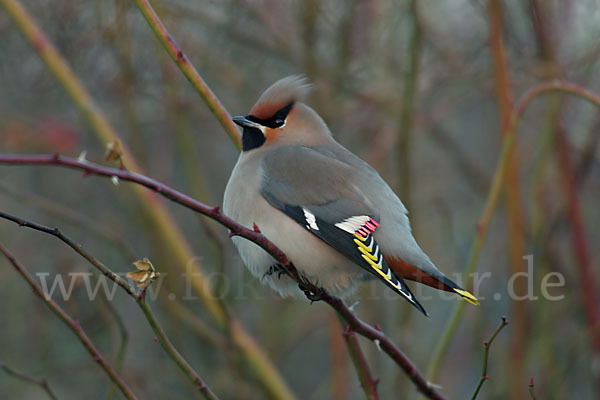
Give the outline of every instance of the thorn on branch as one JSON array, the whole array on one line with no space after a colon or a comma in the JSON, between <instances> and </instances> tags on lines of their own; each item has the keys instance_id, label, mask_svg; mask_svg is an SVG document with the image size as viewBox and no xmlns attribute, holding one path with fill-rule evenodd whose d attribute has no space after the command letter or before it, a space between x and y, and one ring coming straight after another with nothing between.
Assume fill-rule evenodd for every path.
<instances>
[{"instance_id":1,"label":"thorn on branch","mask_svg":"<svg viewBox=\"0 0 600 400\"><path fill-rule=\"evenodd\" d=\"M355 308L359 303L359 301L355 301L353 304L348 307L353 313L355 309Z\"/></svg>"},{"instance_id":2,"label":"thorn on branch","mask_svg":"<svg viewBox=\"0 0 600 400\"><path fill-rule=\"evenodd\" d=\"M254 232L258 233L262 233L261 232L259 228L256 223L253 223L253 228Z\"/></svg>"},{"instance_id":3,"label":"thorn on branch","mask_svg":"<svg viewBox=\"0 0 600 400\"><path fill-rule=\"evenodd\" d=\"M382 352L381 345L381 344L380 340L377 339L373 340L373 341L377 348L380 353Z\"/></svg>"}]
</instances>

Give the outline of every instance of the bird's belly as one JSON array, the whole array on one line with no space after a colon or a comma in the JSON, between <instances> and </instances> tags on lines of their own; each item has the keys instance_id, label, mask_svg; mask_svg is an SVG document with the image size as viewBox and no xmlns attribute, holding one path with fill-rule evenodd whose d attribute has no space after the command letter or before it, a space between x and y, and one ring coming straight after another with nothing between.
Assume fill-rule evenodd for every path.
<instances>
[{"instance_id":1,"label":"bird's belly","mask_svg":"<svg viewBox=\"0 0 600 400\"><path fill-rule=\"evenodd\" d=\"M350 293L358 283L371 277L368 273L352 262L283 213L272 207L258 192L254 195L244 191L236 191L237 196L233 196L228 184L223 209L224 213L251 230L255 222L264 235L286 254L297 270L313 283L336 295L345 295ZM302 294L295 282L284 274L280 274L272 269L278 262L257 245L241 237L233 237L232 239L244 263L254 276L270 286L284 296ZM239 209L244 209L245 213L239 213Z\"/></svg>"}]
</instances>

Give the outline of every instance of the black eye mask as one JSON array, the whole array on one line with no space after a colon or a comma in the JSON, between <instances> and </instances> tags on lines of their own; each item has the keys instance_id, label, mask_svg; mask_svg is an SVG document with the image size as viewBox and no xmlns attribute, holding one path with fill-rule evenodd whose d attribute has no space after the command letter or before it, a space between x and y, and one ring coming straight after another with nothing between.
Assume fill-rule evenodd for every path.
<instances>
[{"instance_id":1,"label":"black eye mask","mask_svg":"<svg viewBox=\"0 0 600 400\"><path fill-rule=\"evenodd\" d=\"M289 104L275 112L274 115L267 119L260 119L252 115L247 115L246 118L250 121L254 122L266 127L274 129L283 126L285 123L285 121L295 102L290 102Z\"/></svg>"}]
</instances>

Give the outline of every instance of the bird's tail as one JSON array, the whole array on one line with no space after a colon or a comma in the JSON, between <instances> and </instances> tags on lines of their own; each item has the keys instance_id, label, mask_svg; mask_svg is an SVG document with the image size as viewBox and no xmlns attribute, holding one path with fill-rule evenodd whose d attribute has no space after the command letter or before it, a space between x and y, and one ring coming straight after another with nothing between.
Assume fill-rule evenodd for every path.
<instances>
[{"instance_id":1,"label":"bird's tail","mask_svg":"<svg viewBox=\"0 0 600 400\"><path fill-rule=\"evenodd\" d=\"M459 288L454 288L453 290L467 301L472 304L475 305L479 305L479 302L477 298L467 291L463 289Z\"/></svg>"},{"instance_id":2,"label":"bird's tail","mask_svg":"<svg viewBox=\"0 0 600 400\"><path fill-rule=\"evenodd\" d=\"M437 289L456 293L471 304L479 305L478 299L446 276L435 267L431 262L427 260L426 268L419 268L397 257L385 258L396 276L422 283Z\"/></svg>"}]
</instances>

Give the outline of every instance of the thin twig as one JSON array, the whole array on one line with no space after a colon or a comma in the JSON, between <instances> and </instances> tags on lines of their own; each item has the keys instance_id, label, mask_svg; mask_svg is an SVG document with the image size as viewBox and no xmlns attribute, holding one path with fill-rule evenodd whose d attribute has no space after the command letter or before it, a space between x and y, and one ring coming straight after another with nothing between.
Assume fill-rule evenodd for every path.
<instances>
[{"instance_id":1,"label":"thin twig","mask_svg":"<svg viewBox=\"0 0 600 400\"><path fill-rule=\"evenodd\" d=\"M497 104L499 120L499 130L501 134L506 135L511 116L511 112L513 105L513 97L510 73L503 37L504 15L503 0L488 0L489 36L489 45L494 67ZM506 176L504 185L505 207L507 212L508 226L506 231L511 275L515 276L523 270L522 256L525 252L525 237L523 227L524 215L521 203L521 192L519 176L520 164L516 146L512 146L507 158ZM526 328L526 306L515 299L510 301L512 326L509 342L511 355L509 359L508 398L516 398L520 392L518 383L524 374L523 368L525 352L523 348L525 342ZM515 291L520 293L525 289L523 280L515 281Z\"/></svg>"},{"instance_id":2,"label":"thin twig","mask_svg":"<svg viewBox=\"0 0 600 400\"><path fill-rule=\"evenodd\" d=\"M549 112L552 116L553 124L551 130L554 141L554 145L562 182L567 203L567 213L572 232L571 237L571 244L578 269L582 297L588 329L592 330L600 324L600 310L598 298L596 291L595 274L588 237L586 233L585 220L582 214L582 208L580 204L576 168L570 154L566 133L561 123L561 107L565 102L554 102ZM547 76L561 78L561 68L558 61L554 42L548 33L551 28L551 20L545 13L545 9L540 2L531 0L530 5L534 16L532 20L535 29L540 58L547 70ZM592 346L597 358L600 356L600 336L595 334L592 338ZM600 393L600 380L596 379L597 394ZM582 160L585 154L581 154Z\"/></svg>"},{"instance_id":3,"label":"thin twig","mask_svg":"<svg viewBox=\"0 0 600 400\"><path fill-rule=\"evenodd\" d=\"M57 216L72 225L84 228L86 232L88 232L100 239L116 247L125 259L133 259L137 256L132 248L117 231L114 227L109 227L78 212L72 208L68 207L42 196L31 193L22 192L2 184L0 184L0 195L8 196L19 202L35 206L35 208L53 216Z\"/></svg>"},{"instance_id":4,"label":"thin twig","mask_svg":"<svg viewBox=\"0 0 600 400\"><path fill-rule=\"evenodd\" d=\"M398 131L397 149L398 153L398 173L400 180L399 188L405 205L408 210L412 210L411 171L411 147L415 112L416 96L419 80L419 71L422 49L422 32L420 20L418 0L412 0L410 4L410 17L411 21L410 32L410 45L407 62L404 75L404 89L402 95L403 102L400 112L400 117Z\"/></svg>"},{"instance_id":5,"label":"thin twig","mask_svg":"<svg viewBox=\"0 0 600 400\"><path fill-rule=\"evenodd\" d=\"M45 294L43 290L29 273L1 243L0 245L0 251L28 283L32 287L34 291L50 308L77 336L86 349L92 356L94 361L98 363L107 374L112 381L116 384L127 399L132 400L137 400L136 396L110 364L106 361L81 327L78 321L74 320L50 297Z\"/></svg>"},{"instance_id":6,"label":"thin twig","mask_svg":"<svg viewBox=\"0 0 600 400\"><path fill-rule=\"evenodd\" d=\"M536 397L534 391L534 381L533 376L531 379L530 377L529 390L530 397L532 400L536 400Z\"/></svg>"},{"instance_id":7,"label":"thin twig","mask_svg":"<svg viewBox=\"0 0 600 400\"><path fill-rule=\"evenodd\" d=\"M37 379L23 373L15 370L4 363L4 362L0 361L0 369L4 370L8 374L16 378L33 384L38 386L45 391L49 398L53 400L57 400L56 396L51 389L48 383L45 379Z\"/></svg>"},{"instance_id":8,"label":"thin twig","mask_svg":"<svg viewBox=\"0 0 600 400\"><path fill-rule=\"evenodd\" d=\"M241 148L241 139L239 130L232 121L230 115L206 83L181 49L176 43L152 7L149 1L145 0L134 0L140 11L163 46L185 76L200 95L230 137L239 149Z\"/></svg>"},{"instance_id":9,"label":"thin twig","mask_svg":"<svg viewBox=\"0 0 600 400\"><path fill-rule=\"evenodd\" d=\"M204 396L208 400L217 400L218 398L205 383L194 369L177 350L171 342L166 334L159 324L145 300L145 296L139 296L137 302L144 314L148 322L157 336L158 341L165 350L176 363L184 372L196 385L198 389Z\"/></svg>"},{"instance_id":10,"label":"thin twig","mask_svg":"<svg viewBox=\"0 0 600 400\"><path fill-rule=\"evenodd\" d=\"M483 384L488 378L488 372L487 374L488 366L488 361L490 348L494 340L499 333L508 323L507 318L503 316L500 324L488 340L483 342L484 350L484 355L482 371L482 375L474 392L470 400L475 400Z\"/></svg>"},{"instance_id":11,"label":"thin twig","mask_svg":"<svg viewBox=\"0 0 600 400\"><path fill-rule=\"evenodd\" d=\"M589 102L600 108L600 96L574 83L557 81L540 84L525 92L512 110L511 117L506 133L502 135L503 139L501 153L496 168L491 186L489 190L485 205L476 228L475 236L472 244L464 274L469 275L473 273L477 265L487 231L499 197L506 175L508 163L508 157L514 144L520 119L530 102L539 96L546 93L555 92L573 95ZM443 358L453 337L457 330L464 308L465 302L458 302L454 307L438 344L433 353L427 376L430 380L434 380L441 366Z\"/></svg>"},{"instance_id":12,"label":"thin twig","mask_svg":"<svg viewBox=\"0 0 600 400\"><path fill-rule=\"evenodd\" d=\"M145 289L137 293L133 287L125 280L113 272L100 261L84 250L82 246L75 242L55 228L50 228L43 225L25 220L0 211L0 217L16 223L20 226L29 228L53 235L58 238L69 246L99 270L104 275L123 288L127 293L131 297L135 300L140 307L152 329L157 335L161 345L174 361L195 384L207 400L216 400L217 397L204 382L196 372L174 347L157 321L148 305L145 303Z\"/></svg>"},{"instance_id":13,"label":"thin twig","mask_svg":"<svg viewBox=\"0 0 600 400\"><path fill-rule=\"evenodd\" d=\"M368 400L378 400L379 396L377 390L377 384L379 383L379 379L373 378L373 375L370 369L355 332L348 326L343 326L345 325L340 318L340 323L342 323L343 329L343 335L358 376L359 380Z\"/></svg>"},{"instance_id":14,"label":"thin twig","mask_svg":"<svg viewBox=\"0 0 600 400\"><path fill-rule=\"evenodd\" d=\"M360 320L348 306L340 299L330 295L320 288L305 280L298 272L283 252L257 230L249 229L233 220L222 213L219 206L210 207L160 182L148 177L122 169L112 168L55 154L56 155L0 155L0 164L15 165L54 165L83 170L86 175L92 174L107 177L115 176L124 181L129 181L142 185L187 208L205 215L217 221L230 229L231 234L243 237L259 245L264 249L286 268L289 275L299 283L300 288L304 291L308 298L315 301L320 300L324 301L336 310L353 331L373 341L401 367L415 385L419 391L429 398L434 399L440 399L444 398L424 377L412 362L382 331L371 326ZM241 338L236 338L235 321L232 319L232 336L236 341Z\"/></svg>"},{"instance_id":15,"label":"thin twig","mask_svg":"<svg viewBox=\"0 0 600 400\"><path fill-rule=\"evenodd\" d=\"M142 170L130 151L81 81L75 74L66 59L61 55L53 44L19 0L0 0L0 4L5 8L23 35L30 43L50 71L65 90L84 117L98 138L105 144L120 139L122 150L122 162L131 170L138 171ZM186 266L189 259L193 258L193 251L166 208L156 201L156 198L142 188L136 186L135 191L142 207L149 217L159 228L160 233L178 261L177 265ZM192 282L193 288L200 296L204 304L219 325L224 325L227 317L223 308L210 292L210 287L206 285L200 268L193 267L195 278ZM259 357L264 358L264 354L251 354L251 357ZM243 354L250 354L247 350Z\"/></svg>"},{"instance_id":16,"label":"thin twig","mask_svg":"<svg viewBox=\"0 0 600 400\"><path fill-rule=\"evenodd\" d=\"M188 265L188 261L194 257L192 249L169 212L153 195L137 186L135 192L142 208L153 224L172 253L178 267L185 267L186 272L192 271L196 279L192 280L192 287L199 295L204 305L221 329L235 329L232 336L236 345L249 364L255 370L260 381L271 396L275 398L291 400L295 398L287 384L283 379L279 370L267 356L262 348L233 316L227 312L222 303L212 295L211 286L207 285L201 267ZM29 42L83 115L98 138L104 143L111 142L119 138L118 134L70 67L67 61L57 50L19 0L0 0L0 4L4 7L23 35ZM123 161L130 170L142 171L134 158L123 142ZM228 129L231 135L239 134L239 132ZM227 120L226 124L233 124Z\"/></svg>"},{"instance_id":17,"label":"thin twig","mask_svg":"<svg viewBox=\"0 0 600 400\"><path fill-rule=\"evenodd\" d=\"M69 246L98 269L101 273L122 287L131 297L135 298L139 297L135 290L131 287L127 281L113 272L101 262L90 255L78 244L69 237L56 228L52 228L23 219L0 211L0 217L16 223L20 226L30 228L36 230L55 236Z\"/></svg>"},{"instance_id":18,"label":"thin twig","mask_svg":"<svg viewBox=\"0 0 600 400\"><path fill-rule=\"evenodd\" d=\"M115 370L119 373L121 373L129 339L128 333L123 320L104 292L101 297L102 300L117 324L120 340L115 359ZM106 393L105 400L111 400L114 396L116 386L111 383Z\"/></svg>"}]
</instances>

